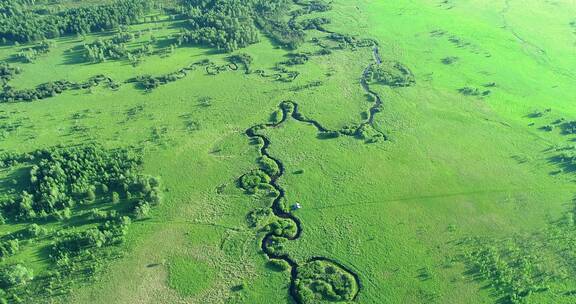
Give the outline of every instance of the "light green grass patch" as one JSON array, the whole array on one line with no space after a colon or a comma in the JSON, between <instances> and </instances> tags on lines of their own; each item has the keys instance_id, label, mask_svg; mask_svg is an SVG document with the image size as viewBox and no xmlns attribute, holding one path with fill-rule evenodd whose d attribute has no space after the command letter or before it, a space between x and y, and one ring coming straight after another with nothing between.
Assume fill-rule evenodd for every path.
<instances>
[{"instance_id":1,"label":"light green grass patch","mask_svg":"<svg viewBox=\"0 0 576 304\"><path fill-rule=\"evenodd\" d=\"M171 259L168 267L169 271L168 282L170 287L178 291L183 296L192 296L196 295L206 288L210 286L214 277L213 271L206 263L187 257L179 256Z\"/></svg>"}]
</instances>

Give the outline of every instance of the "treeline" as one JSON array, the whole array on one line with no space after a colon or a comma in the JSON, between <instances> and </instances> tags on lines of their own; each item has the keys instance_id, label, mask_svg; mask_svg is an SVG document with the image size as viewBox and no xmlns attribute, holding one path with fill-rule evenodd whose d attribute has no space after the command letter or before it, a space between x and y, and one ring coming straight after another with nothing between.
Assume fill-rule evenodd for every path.
<instances>
[{"instance_id":1,"label":"treeline","mask_svg":"<svg viewBox=\"0 0 576 304\"><path fill-rule=\"evenodd\" d=\"M58 12L50 12L42 14L29 10L26 6L13 1L3 0L0 4L0 39L4 41L27 42L73 34L84 34L114 29L122 25L135 24L145 13L149 9L151 2L147 0L117 0L112 3L66 9Z\"/></svg>"},{"instance_id":2,"label":"treeline","mask_svg":"<svg viewBox=\"0 0 576 304\"><path fill-rule=\"evenodd\" d=\"M222 72L231 70L234 71L238 70L240 64L244 67L246 73L251 73L250 64L252 61L252 57L247 54L237 54L227 58L229 64L217 65L206 58L205 60L198 61L181 68L177 71L157 76L147 75L141 75L127 80L126 83L135 83L137 88L150 91L159 87L159 86L174 82L187 76L188 72L196 70L199 67L204 67L207 74L210 75L216 75Z\"/></svg>"},{"instance_id":3,"label":"treeline","mask_svg":"<svg viewBox=\"0 0 576 304\"><path fill-rule=\"evenodd\" d=\"M120 86L109 78L103 75L99 75L92 77L85 82L79 83L62 80L44 83L37 86L36 88L19 90L14 88L9 85L5 84L0 92L0 103L4 103L24 101L31 101L40 100L55 96L69 90L87 89L98 85L102 83L106 84L110 89L116 89Z\"/></svg>"},{"instance_id":4,"label":"treeline","mask_svg":"<svg viewBox=\"0 0 576 304\"><path fill-rule=\"evenodd\" d=\"M89 252L93 249L122 243L130 225L131 221L129 217L124 216L111 219L100 225L95 228L90 228L86 230L67 233L62 234L51 248L51 257L57 262L62 262L71 257L75 257Z\"/></svg>"}]
</instances>

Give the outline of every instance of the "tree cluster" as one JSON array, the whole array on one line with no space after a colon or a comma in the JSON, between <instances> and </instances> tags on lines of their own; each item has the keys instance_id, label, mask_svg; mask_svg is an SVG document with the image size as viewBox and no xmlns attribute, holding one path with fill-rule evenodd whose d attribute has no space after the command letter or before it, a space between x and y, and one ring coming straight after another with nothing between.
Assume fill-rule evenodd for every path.
<instances>
[{"instance_id":1,"label":"tree cluster","mask_svg":"<svg viewBox=\"0 0 576 304\"><path fill-rule=\"evenodd\" d=\"M127 59L134 63L139 61L141 57L152 54L153 50L150 42L145 43L141 46L129 49L126 44L134 39L134 35L127 32L122 32L117 34L113 37L105 40L99 39L89 44L84 44L85 56L86 60L97 63L109 60Z\"/></svg>"},{"instance_id":2,"label":"tree cluster","mask_svg":"<svg viewBox=\"0 0 576 304\"><path fill-rule=\"evenodd\" d=\"M300 27L301 27L306 30L311 30L315 29L318 30L322 30L323 28L322 26L330 23L330 19L323 17L317 17L315 18L307 19L300 21Z\"/></svg>"},{"instance_id":3,"label":"tree cluster","mask_svg":"<svg viewBox=\"0 0 576 304\"><path fill-rule=\"evenodd\" d=\"M0 241L0 261L2 261L6 258L15 254L19 251L19 240L17 239L8 239L10 240L6 240Z\"/></svg>"},{"instance_id":4,"label":"tree cluster","mask_svg":"<svg viewBox=\"0 0 576 304\"><path fill-rule=\"evenodd\" d=\"M259 41L258 32L254 22L254 0L186 0L184 3L183 14L186 19L188 29L180 33L177 37L178 44L198 44L211 46L223 51L230 52L242 48Z\"/></svg>"},{"instance_id":5,"label":"tree cluster","mask_svg":"<svg viewBox=\"0 0 576 304\"><path fill-rule=\"evenodd\" d=\"M270 180L270 176L265 172L261 170L252 170L252 171L242 176L239 181L241 187L245 190L250 193L255 193L258 188L262 188L269 184Z\"/></svg>"},{"instance_id":6,"label":"tree cluster","mask_svg":"<svg viewBox=\"0 0 576 304\"><path fill-rule=\"evenodd\" d=\"M160 86L177 80L182 78L185 74L178 72L174 72L167 74L158 76L144 75L138 76L131 80L131 82L135 82L139 88L147 90L152 90Z\"/></svg>"},{"instance_id":7,"label":"tree cluster","mask_svg":"<svg viewBox=\"0 0 576 304\"><path fill-rule=\"evenodd\" d=\"M17 59L25 63L31 63L35 61L40 55L48 53L53 45L51 42L47 41L42 41L41 43L35 46L27 48L22 49L16 56Z\"/></svg>"},{"instance_id":8,"label":"tree cluster","mask_svg":"<svg viewBox=\"0 0 576 304\"><path fill-rule=\"evenodd\" d=\"M372 65L370 67L366 72L365 75L368 81L373 82L379 83L387 86L394 87L407 87L412 85L416 82L413 74L408 68L401 64L397 62L387 63Z\"/></svg>"},{"instance_id":9,"label":"tree cluster","mask_svg":"<svg viewBox=\"0 0 576 304\"><path fill-rule=\"evenodd\" d=\"M228 56L228 61L234 64L243 66L246 73L249 74L251 71L250 66L253 60L253 57L248 54L244 53L239 53L241 54L236 54L229 57Z\"/></svg>"},{"instance_id":10,"label":"tree cluster","mask_svg":"<svg viewBox=\"0 0 576 304\"><path fill-rule=\"evenodd\" d=\"M0 63L0 87L2 87L8 83L13 77L21 73L22 70L18 67L15 67L7 63Z\"/></svg>"},{"instance_id":11,"label":"tree cluster","mask_svg":"<svg viewBox=\"0 0 576 304\"><path fill-rule=\"evenodd\" d=\"M0 288L7 288L11 287L25 284L33 279L33 272L24 266L20 264L11 264L7 265L0 266Z\"/></svg>"},{"instance_id":12,"label":"tree cluster","mask_svg":"<svg viewBox=\"0 0 576 304\"><path fill-rule=\"evenodd\" d=\"M293 237L297 234L297 227L295 222L289 219L277 218L276 216L275 220L270 223L263 228L263 231L268 232L272 232L274 235L288 238Z\"/></svg>"},{"instance_id":13,"label":"tree cluster","mask_svg":"<svg viewBox=\"0 0 576 304\"><path fill-rule=\"evenodd\" d=\"M331 262L317 260L319 261L313 261L303 265L298 268L298 276L295 283L298 297L301 303L316 303L319 301L351 301L358 291L358 287L355 278L349 273L337 265Z\"/></svg>"},{"instance_id":14,"label":"tree cluster","mask_svg":"<svg viewBox=\"0 0 576 304\"><path fill-rule=\"evenodd\" d=\"M263 155L258 159L258 163L260 167L264 172L270 176L276 176L280 174L280 169L278 163L273 159L265 155Z\"/></svg>"},{"instance_id":15,"label":"tree cluster","mask_svg":"<svg viewBox=\"0 0 576 304\"><path fill-rule=\"evenodd\" d=\"M90 228L86 230L66 233L60 236L52 247L52 258L57 261L80 255L93 249L116 244L121 243L126 235L131 222L130 218L125 216L113 219L102 224L95 228Z\"/></svg>"},{"instance_id":16,"label":"tree cluster","mask_svg":"<svg viewBox=\"0 0 576 304\"><path fill-rule=\"evenodd\" d=\"M17 258L21 247L34 243L27 240L38 238L51 240L46 249L52 263L49 271L45 271L32 281L32 273L22 266L10 265L0 266L0 303L9 302L36 303L36 296L68 293L71 280L90 278L105 262L107 256L115 252L111 246L122 243L132 220L148 217L151 207L161 203L159 179L140 174L142 157L138 151L131 149L106 149L93 143L77 146L48 148L25 154L2 153L0 164L6 168L16 166L25 172L19 181L15 181L15 189L21 189L0 200L0 219L6 217L12 222L35 222L22 229L2 236L0 240L0 261L9 256ZM49 230L38 224L57 220L65 222L56 230Z\"/></svg>"},{"instance_id":17,"label":"tree cluster","mask_svg":"<svg viewBox=\"0 0 576 304\"><path fill-rule=\"evenodd\" d=\"M28 170L29 178L27 187L15 198L2 202L1 206L4 214L20 220L26 220L38 218L52 218L60 220L70 218L74 207L79 204L90 204L98 200L102 202L118 200L118 192L132 204L127 208L136 216L143 215L141 209L160 203L159 182L154 178L138 174L138 169L141 163L141 156L129 150L106 150L96 144L65 148L55 148L35 151L31 156L31 166Z\"/></svg>"},{"instance_id":18,"label":"tree cluster","mask_svg":"<svg viewBox=\"0 0 576 304\"><path fill-rule=\"evenodd\" d=\"M45 14L41 14L15 2L5 0L0 3L0 39L19 42L27 42L58 37L71 34L83 34L115 29L122 25L134 24L149 9L150 1L144 0L117 0L110 3L88 6L75 7L56 12L49 12Z\"/></svg>"}]
</instances>

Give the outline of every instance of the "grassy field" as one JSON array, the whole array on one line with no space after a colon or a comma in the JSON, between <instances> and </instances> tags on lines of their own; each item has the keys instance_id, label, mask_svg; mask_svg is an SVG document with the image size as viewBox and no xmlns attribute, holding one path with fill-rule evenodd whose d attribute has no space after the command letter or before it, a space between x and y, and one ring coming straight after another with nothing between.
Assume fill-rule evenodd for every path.
<instances>
[{"instance_id":1,"label":"grassy field","mask_svg":"<svg viewBox=\"0 0 576 304\"><path fill-rule=\"evenodd\" d=\"M113 32L54 39L51 49L31 63L22 63L13 56L28 45L0 45L0 60L23 69L8 83L16 89L28 89L56 79L80 83L100 73L120 84L117 90L100 86L65 91L55 97L29 102L0 103L0 152L25 153L48 147L94 142L108 149L134 147L143 151L143 172L162 180L163 203L153 208L149 218L132 222L124 244L107 249L111 256L89 280L73 279L67 293L47 298L30 296L28 303L292 303L290 271L273 266L262 240L269 235L266 225L277 220L270 208L277 197L261 189L250 195L238 182L243 175L259 167L262 145L246 134L247 128L271 122L282 101L296 101L300 113L334 131L366 121L374 101L361 86L364 70L375 61L373 47L350 45L340 48L328 36L330 31L375 40L384 63L400 63L412 72L416 83L402 88L371 82L370 87L383 101L381 112L376 114L372 126L388 138L372 143L357 136L324 137L314 125L289 117L282 124L257 131L270 141L267 153L284 166L275 183L284 191L284 206L302 205L289 213L301 222L301 237L284 242L282 251L301 268L316 256L337 262L359 278L358 303L575 303L576 285L574 205L576 201L574 164L559 159L560 154L574 150L575 136L566 131L568 121L575 121L576 65L576 7L571 0L541 1L494 0L432 1L333 0L331 10L302 16L298 20L323 16L331 20L324 31L307 30L306 42L295 51L280 48L269 36L232 54L247 53L253 58L250 73L230 68L210 76L203 67L187 72L185 77L147 91L127 81L139 75L166 75L205 59L225 68L231 55L200 47L178 47L166 54L171 37L180 31L182 23L169 19L129 26L129 31L142 34L127 46L134 49L155 36L154 53L135 65L124 59L91 64L83 56L83 44L113 37ZM39 278L54 267L47 252L53 241L47 237L23 243L19 252L0 263L25 263ZM317 54L322 48L318 41L334 48L328 55L310 55L304 64L284 67L300 74L292 81L275 81L272 76L293 53ZM11 195L20 167L0 169L0 198ZM52 233L74 229L73 219L65 223L49 222L44 225ZM19 231L30 224L9 222L0 226L2 236ZM267 212L252 226L249 215L256 210ZM309 303L348 302L325 299Z\"/></svg>"}]
</instances>

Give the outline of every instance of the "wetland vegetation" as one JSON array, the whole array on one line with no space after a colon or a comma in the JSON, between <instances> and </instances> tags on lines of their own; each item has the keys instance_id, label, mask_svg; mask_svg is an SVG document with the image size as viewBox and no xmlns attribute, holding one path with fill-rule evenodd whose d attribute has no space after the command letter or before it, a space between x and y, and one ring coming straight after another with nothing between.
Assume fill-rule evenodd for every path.
<instances>
[{"instance_id":1,"label":"wetland vegetation","mask_svg":"<svg viewBox=\"0 0 576 304\"><path fill-rule=\"evenodd\" d=\"M573 104L576 60L573 54L576 7L568 0L542 3L511 0L465 1L234 0L0 0L0 303L574 303L576 296L575 232L576 114Z\"/></svg>"}]
</instances>

